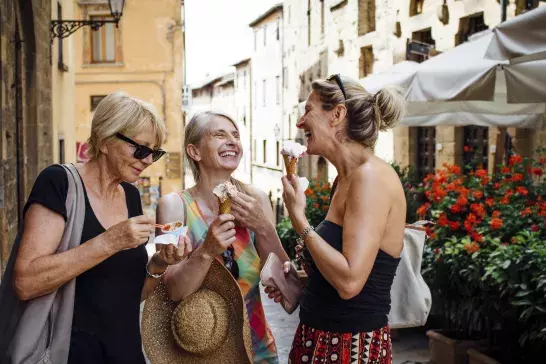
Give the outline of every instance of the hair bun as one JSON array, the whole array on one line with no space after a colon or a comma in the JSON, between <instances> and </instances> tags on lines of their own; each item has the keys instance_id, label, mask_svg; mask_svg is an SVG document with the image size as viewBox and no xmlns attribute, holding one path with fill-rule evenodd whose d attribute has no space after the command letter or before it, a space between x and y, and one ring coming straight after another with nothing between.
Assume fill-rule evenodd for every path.
<instances>
[{"instance_id":1,"label":"hair bun","mask_svg":"<svg viewBox=\"0 0 546 364\"><path fill-rule=\"evenodd\" d=\"M403 91L401 88L394 86L387 86L376 93L374 97L374 105L379 112L378 126L380 131L386 131L396 126L396 125L402 118L405 108L405 100L403 95Z\"/></svg>"}]
</instances>

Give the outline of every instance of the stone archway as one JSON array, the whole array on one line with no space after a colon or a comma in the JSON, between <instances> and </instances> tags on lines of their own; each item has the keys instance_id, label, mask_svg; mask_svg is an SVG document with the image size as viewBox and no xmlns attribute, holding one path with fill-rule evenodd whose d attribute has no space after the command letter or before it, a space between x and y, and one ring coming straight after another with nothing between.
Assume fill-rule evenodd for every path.
<instances>
[{"instance_id":1,"label":"stone archway","mask_svg":"<svg viewBox=\"0 0 546 364\"><path fill-rule=\"evenodd\" d=\"M321 156L321 157L318 158L317 165L317 179L323 181L327 181L328 179L328 166L327 162L325 158Z\"/></svg>"}]
</instances>

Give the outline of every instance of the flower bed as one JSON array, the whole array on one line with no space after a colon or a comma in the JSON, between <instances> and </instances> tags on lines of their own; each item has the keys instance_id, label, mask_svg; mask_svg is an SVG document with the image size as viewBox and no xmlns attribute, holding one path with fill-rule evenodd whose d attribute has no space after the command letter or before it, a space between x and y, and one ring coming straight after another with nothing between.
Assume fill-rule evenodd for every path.
<instances>
[{"instance_id":1,"label":"flower bed","mask_svg":"<svg viewBox=\"0 0 546 364\"><path fill-rule=\"evenodd\" d=\"M499 167L499 173L492 176L482 169L464 175L458 166L446 165L444 169L425 178L422 186L427 201L417 211L419 217L435 221L436 225L428 231L429 239L425 249L423 264L423 274L433 293L434 311L443 318L444 328L464 338L487 338L496 342L520 360L522 353L544 352L546 344L546 158L542 157L535 161L525 160L518 156L511 156L508 165Z\"/></svg>"}]
</instances>

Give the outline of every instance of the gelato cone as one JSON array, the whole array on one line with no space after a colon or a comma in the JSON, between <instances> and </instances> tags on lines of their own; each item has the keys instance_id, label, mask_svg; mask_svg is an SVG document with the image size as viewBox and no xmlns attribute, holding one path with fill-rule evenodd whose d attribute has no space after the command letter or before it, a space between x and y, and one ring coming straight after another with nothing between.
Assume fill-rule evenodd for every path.
<instances>
[{"instance_id":1,"label":"gelato cone","mask_svg":"<svg viewBox=\"0 0 546 364\"><path fill-rule=\"evenodd\" d=\"M222 202L220 199L219 214L229 214L231 211L231 198L227 198L226 200Z\"/></svg>"},{"instance_id":2,"label":"gelato cone","mask_svg":"<svg viewBox=\"0 0 546 364\"><path fill-rule=\"evenodd\" d=\"M236 188L233 184L228 181L218 185L214 188L213 193L218 197L220 205L219 208L219 214L228 214L231 212L231 208L232 198L236 196L238 192Z\"/></svg>"},{"instance_id":3,"label":"gelato cone","mask_svg":"<svg viewBox=\"0 0 546 364\"><path fill-rule=\"evenodd\" d=\"M297 163L298 159L290 156L288 155L283 154L287 175L288 175L292 174L297 175Z\"/></svg>"},{"instance_id":4,"label":"gelato cone","mask_svg":"<svg viewBox=\"0 0 546 364\"><path fill-rule=\"evenodd\" d=\"M305 153L307 148L304 146L298 143L290 141L283 142L283 147L281 153L283 156L287 173L287 175L294 174L292 175L297 175L297 163L300 157L302 157Z\"/></svg>"}]
</instances>

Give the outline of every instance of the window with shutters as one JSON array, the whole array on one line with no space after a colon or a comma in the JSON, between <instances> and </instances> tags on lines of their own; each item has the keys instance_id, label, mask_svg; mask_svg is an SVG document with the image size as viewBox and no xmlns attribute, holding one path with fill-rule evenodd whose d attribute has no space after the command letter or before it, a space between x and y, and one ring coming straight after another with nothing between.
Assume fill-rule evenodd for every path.
<instances>
[{"instance_id":1,"label":"window with shutters","mask_svg":"<svg viewBox=\"0 0 546 364\"><path fill-rule=\"evenodd\" d=\"M101 101L107 96L105 95L92 95L90 98L90 111L93 112Z\"/></svg>"},{"instance_id":2,"label":"window with shutters","mask_svg":"<svg viewBox=\"0 0 546 364\"><path fill-rule=\"evenodd\" d=\"M375 31L376 27L376 7L375 0L358 0L358 35L363 35Z\"/></svg>"},{"instance_id":3,"label":"window with shutters","mask_svg":"<svg viewBox=\"0 0 546 364\"><path fill-rule=\"evenodd\" d=\"M463 153L463 161L467 172L472 170L481 169L488 169L488 137L489 139L488 127L474 126L465 126L463 129L464 138Z\"/></svg>"},{"instance_id":4,"label":"window with shutters","mask_svg":"<svg viewBox=\"0 0 546 364\"><path fill-rule=\"evenodd\" d=\"M116 53L117 31L116 27L114 23L106 23L97 30L90 32L91 36L91 46L92 52L91 59L92 63L116 63ZM112 20L112 17L102 16L93 16L89 19L93 21L108 20Z\"/></svg>"},{"instance_id":5,"label":"window with shutters","mask_svg":"<svg viewBox=\"0 0 546 364\"><path fill-rule=\"evenodd\" d=\"M263 140L263 163L266 164L267 162L267 140Z\"/></svg>"},{"instance_id":6,"label":"window with shutters","mask_svg":"<svg viewBox=\"0 0 546 364\"><path fill-rule=\"evenodd\" d=\"M471 35L475 34L488 29L488 26L485 24L483 12L459 19L459 31L456 35L456 45L462 44L468 40Z\"/></svg>"},{"instance_id":7,"label":"window with shutters","mask_svg":"<svg viewBox=\"0 0 546 364\"><path fill-rule=\"evenodd\" d=\"M431 28L413 32L411 41L414 43L413 51L408 52L407 59L419 63L423 62L429 58L429 53L430 49L435 47L435 41L432 36ZM420 52L422 50L425 52Z\"/></svg>"},{"instance_id":8,"label":"window with shutters","mask_svg":"<svg viewBox=\"0 0 546 364\"><path fill-rule=\"evenodd\" d=\"M373 73L374 56L373 49L371 45L366 47L361 48L361 53L359 61L359 70L360 78L363 78Z\"/></svg>"},{"instance_id":9,"label":"window with shutters","mask_svg":"<svg viewBox=\"0 0 546 364\"><path fill-rule=\"evenodd\" d=\"M414 16L422 13L423 12L423 8L424 0L411 0L410 5L410 16Z\"/></svg>"},{"instance_id":10,"label":"window with shutters","mask_svg":"<svg viewBox=\"0 0 546 364\"><path fill-rule=\"evenodd\" d=\"M416 127L417 149L417 170L418 176L421 180L429 174L434 172L436 161L436 154L435 150L436 140L436 127Z\"/></svg>"}]
</instances>

